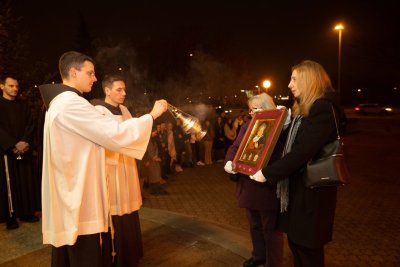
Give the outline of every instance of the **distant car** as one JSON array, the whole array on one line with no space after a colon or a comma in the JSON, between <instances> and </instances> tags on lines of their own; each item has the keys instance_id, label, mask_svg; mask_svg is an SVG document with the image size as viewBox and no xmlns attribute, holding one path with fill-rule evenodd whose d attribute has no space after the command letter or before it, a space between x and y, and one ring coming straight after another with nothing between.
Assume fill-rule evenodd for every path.
<instances>
[{"instance_id":1,"label":"distant car","mask_svg":"<svg viewBox=\"0 0 400 267\"><path fill-rule=\"evenodd\" d=\"M393 108L391 107L386 106L382 106L376 103L363 103L365 104L360 104L355 107L354 110L358 113L362 115L388 115L393 113Z\"/></svg>"}]
</instances>

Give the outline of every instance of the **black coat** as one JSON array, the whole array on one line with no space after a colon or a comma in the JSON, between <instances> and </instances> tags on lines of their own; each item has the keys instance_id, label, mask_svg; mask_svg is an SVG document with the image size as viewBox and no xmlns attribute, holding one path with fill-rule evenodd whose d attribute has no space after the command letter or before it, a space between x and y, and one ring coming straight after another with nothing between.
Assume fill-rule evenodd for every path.
<instances>
[{"instance_id":1,"label":"black coat","mask_svg":"<svg viewBox=\"0 0 400 267\"><path fill-rule=\"evenodd\" d=\"M32 215L36 209L40 207L40 189L39 182L33 174L32 156L34 125L31 111L25 101L17 100L8 100L0 96L0 188L0 222L5 221L9 216L8 196L6 175L6 171L4 155L7 155L7 163L10 180L10 187L14 214L18 217ZM24 141L30 144L30 149L22 155L22 159L17 160L17 155L13 153L14 145L20 141Z\"/></svg>"},{"instance_id":2,"label":"black coat","mask_svg":"<svg viewBox=\"0 0 400 267\"><path fill-rule=\"evenodd\" d=\"M332 240L333 225L335 212L337 191L336 187L309 189L305 187L303 180L303 175L306 164L324 145L334 140L337 136L333 113L331 108L333 102L338 120L340 120L340 109L333 97L327 97L316 100L311 107L308 117L303 118L290 152L281 159L265 167L262 171L268 182L274 182L289 177L289 202L288 211L280 214L278 224L280 229L287 233L289 239L295 243L303 246L313 248L322 246Z\"/></svg>"}]
</instances>

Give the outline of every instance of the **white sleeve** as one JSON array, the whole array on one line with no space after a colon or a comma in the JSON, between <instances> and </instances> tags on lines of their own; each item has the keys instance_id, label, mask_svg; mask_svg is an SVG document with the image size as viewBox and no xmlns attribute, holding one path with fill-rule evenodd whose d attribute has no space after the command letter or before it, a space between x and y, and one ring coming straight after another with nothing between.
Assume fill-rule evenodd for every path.
<instances>
[{"instance_id":1,"label":"white sleeve","mask_svg":"<svg viewBox=\"0 0 400 267\"><path fill-rule=\"evenodd\" d=\"M64 127L69 131L73 132L101 146L110 150L122 153L128 156L140 159L142 158L146 150L150 138L153 119L149 113L138 118L132 118L120 123L114 119L101 114L86 100L77 98L69 102L58 115L56 121L60 122L60 127Z\"/></svg>"}]
</instances>

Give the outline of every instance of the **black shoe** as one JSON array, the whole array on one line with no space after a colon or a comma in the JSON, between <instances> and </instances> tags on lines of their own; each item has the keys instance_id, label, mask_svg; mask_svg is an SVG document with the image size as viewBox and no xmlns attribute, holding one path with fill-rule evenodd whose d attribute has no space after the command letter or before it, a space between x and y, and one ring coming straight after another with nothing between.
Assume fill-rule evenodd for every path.
<instances>
[{"instance_id":1,"label":"black shoe","mask_svg":"<svg viewBox=\"0 0 400 267\"><path fill-rule=\"evenodd\" d=\"M243 263L243 267L256 267L262 265L262 266L264 265L266 261L264 260L255 260L252 258L251 258L247 260Z\"/></svg>"},{"instance_id":2,"label":"black shoe","mask_svg":"<svg viewBox=\"0 0 400 267\"><path fill-rule=\"evenodd\" d=\"M31 223L38 222L40 220L37 216L33 215L29 215L27 216L21 216L20 219L22 221Z\"/></svg>"},{"instance_id":3,"label":"black shoe","mask_svg":"<svg viewBox=\"0 0 400 267\"><path fill-rule=\"evenodd\" d=\"M14 217L13 219L7 220L6 225L7 229L10 230L16 229L20 226L19 225Z\"/></svg>"}]
</instances>

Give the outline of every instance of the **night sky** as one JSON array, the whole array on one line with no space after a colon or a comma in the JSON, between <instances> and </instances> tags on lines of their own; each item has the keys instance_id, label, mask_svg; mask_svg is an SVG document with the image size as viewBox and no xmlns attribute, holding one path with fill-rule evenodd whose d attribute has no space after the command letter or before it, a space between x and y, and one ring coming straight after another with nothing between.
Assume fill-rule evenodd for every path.
<instances>
[{"instance_id":1,"label":"night sky","mask_svg":"<svg viewBox=\"0 0 400 267\"><path fill-rule=\"evenodd\" d=\"M30 61L43 60L47 62L49 71L56 71L58 57L65 51L74 50L78 41L78 30L83 20L92 40L110 40L115 45L129 43L134 49L135 59L140 68L146 68L145 72L161 81L184 74L191 59L189 54L200 51L221 64L249 77L248 89L267 78L272 81L271 93L286 92L290 76L290 67L304 59L312 59L322 64L331 76L333 85L337 85L338 33L333 30L335 23L342 22L345 26L342 42L342 81L341 86L344 93L349 98L359 88L375 91L375 96L399 86L400 76L400 24L396 14L398 9L393 6L371 4L367 1L356 1L351 4L338 2L331 4L295 4L266 4L267 1L214 1L215 3L203 1L136 1L52 1L50 5L44 1L14 0L15 12L23 18L24 26L31 36L30 47Z\"/></svg>"}]
</instances>

